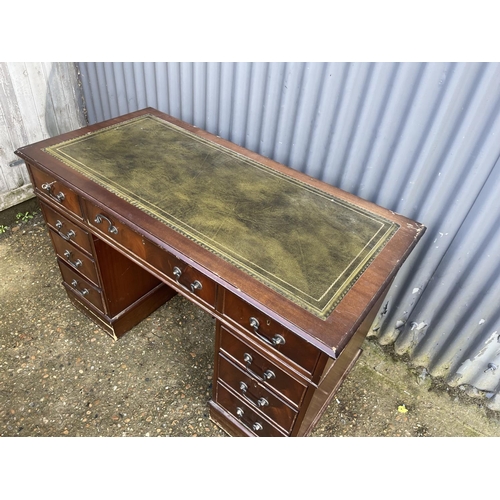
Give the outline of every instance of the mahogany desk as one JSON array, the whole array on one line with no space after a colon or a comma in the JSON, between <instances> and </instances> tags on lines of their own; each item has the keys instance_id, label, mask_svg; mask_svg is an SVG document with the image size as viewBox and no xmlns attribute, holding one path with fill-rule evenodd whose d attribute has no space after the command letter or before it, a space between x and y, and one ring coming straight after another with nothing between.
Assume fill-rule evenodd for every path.
<instances>
[{"instance_id":1,"label":"mahogany desk","mask_svg":"<svg viewBox=\"0 0 500 500\"><path fill-rule=\"evenodd\" d=\"M20 148L15 153L25 160L52 239L65 288L71 301L116 340L178 292L216 318L216 332L213 395L209 403L211 419L233 436L299 436L308 435L361 352L360 347L395 274L425 230L422 225L293 170L158 111L149 108Z\"/></svg>"}]
</instances>

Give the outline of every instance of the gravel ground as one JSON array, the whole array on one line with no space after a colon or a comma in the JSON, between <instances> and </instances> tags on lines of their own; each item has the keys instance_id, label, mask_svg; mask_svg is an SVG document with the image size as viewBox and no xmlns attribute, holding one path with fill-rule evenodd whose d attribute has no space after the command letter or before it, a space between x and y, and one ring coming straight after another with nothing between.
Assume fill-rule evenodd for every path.
<instances>
[{"instance_id":1,"label":"gravel ground","mask_svg":"<svg viewBox=\"0 0 500 500\"><path fill-rule=\"evenodd\" d=\"M0 239L0 436L190 436L223 437L224 433L209 420L207 403L210 398L213 366L214 319L178 295L116 342L72 306L64 291L45 223L39 213L25 223L13 223ZM450 388L394 355L391 349L368 339L364 345L364 353L319 422L312 436L500 436L500 416L486 407L482 399L469 397L465 391Z\"/></svg>"}]
</instances>

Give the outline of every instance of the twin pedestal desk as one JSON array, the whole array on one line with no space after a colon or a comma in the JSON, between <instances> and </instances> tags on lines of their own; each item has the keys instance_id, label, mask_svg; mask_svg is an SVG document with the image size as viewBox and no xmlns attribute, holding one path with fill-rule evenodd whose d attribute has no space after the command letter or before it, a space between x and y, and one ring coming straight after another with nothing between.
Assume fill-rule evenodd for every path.
<instances>
[{"instance_id":1,"label":"twin pedestal desk","mask_svg":"<svg viewBox=\"0 0 500 500\"><path fill-rule=\"evenodd\" d=\"M359 355L361 345L394 276L424 232L424 226L150 108L126 115L21 148L15 153L26 162L52 239L64 286L71 301L116 340L178 292L216 318L215 363L210 418L232 436L308 436Z\"/></svg>"}]
</instances>

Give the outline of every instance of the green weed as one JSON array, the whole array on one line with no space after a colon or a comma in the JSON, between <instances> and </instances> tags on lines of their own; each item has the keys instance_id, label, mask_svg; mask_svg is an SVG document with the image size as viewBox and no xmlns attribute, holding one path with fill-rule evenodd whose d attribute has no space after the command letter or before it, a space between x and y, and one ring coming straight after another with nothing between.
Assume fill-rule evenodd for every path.
<instances>
[{"instance_id":1,"label":"green weed","mask_svg":"<svg viewBox=\"0 0 500 500\"><path fill-rule=\"evenodd\" d=\"M18 213L16 216L16 220L19 222L26 222L31 219L33 218L33 214L29 213L31 212L26 212L24 213Z\"/></svg>"}]
</instances>

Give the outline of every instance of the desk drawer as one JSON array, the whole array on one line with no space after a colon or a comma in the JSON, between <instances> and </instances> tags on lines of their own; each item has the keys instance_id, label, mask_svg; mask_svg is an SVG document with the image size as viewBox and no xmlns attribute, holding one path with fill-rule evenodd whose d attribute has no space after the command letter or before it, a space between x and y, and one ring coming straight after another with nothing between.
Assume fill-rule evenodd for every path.
<instances>
[{"instance_id":1,"label":"desk drawer","mask_svg":"<svg viewBox=\"0 0 500 500\"><path fill-rule=\"evenodd\" d=\"M289 359L305 369L308 373L312 374L318 360L320 354L318 349L293 333L257 309L230 292L226 290L224 293L223 314L230 318L242 327L254 338L259 339L263 345L274 350L278 351Z\"/></svg>"},{"instance_id":2,"label":"desk drawer","mask_svg":"<svg viewBox=\"0 0 500 500\"><path fill-rule=\"evenodd\" d=\"M104 312L102 296L101 290L97 288L70 268L66 263L59 258L58 262L64 282L72 289L79 299L88 301L101 311Z\"/></svg>"},{"instance_id":3,"label":"desk drawer","mask_svg":"<svg viewBox=\"0 0 500 500\"><path fill-rule=\"evenodd\" d=\"M93 260L75 246L62 238L54 231L50 230L55 249L60 259L70 265L74 269L97 285L99 285L99 281L97 269L94 260Z\"/></svg>"},{"instance_id":4,"label":"desk drawer","mask_svg":"<svg viewBox=\"0 0 500 500\"><path fill-rule=\"evenodd\" d=\"M270 437L281 437L285 435L271 424L262 416L229 390L223 384L217 383L217 391L216 402L237 419L255 436Z\"/></svg>"},{"instance_id":5,"label":"desk drawer","mask_svg":"<svg viewBox=\"0 0 500 500\"><path fill-rule=\"evenodd\" d=\"M233 335L225 328L221 324L220 329L220 348L235 361L238 366L252 377L258 380L261 384L266 385L276 391L293 404L298 406L302 400L306 390L306 386L292 377L275 365L270 361Z\"/></svg>"},{"instance_id":6,"label":"desk drawer","mask_svg":"<svg viewBox=\"0 0 500 500\"><path fill-rule=\"evenodd\" d=\"M188 297L197 299L214 309L215 306L216 288L217 284L201 272L187 264L167 251L161 248L148 240L144 240L145 249L146 255L145 260L173 283L176 282L184 291L188 292Z\"/></svg>"},{"instance_id":7,"label":"desk drawer","mask_svg":"<svg viewBox=\"0 0 500 500\"><path fill-rule=\"evenodd\" d=\"M237 367L222 355L219 353L218 377L252 408L258 409L286 431L290 431L296 416L297 412L278 398L255 378L251 376L248 371L243 371Z\"/></svg>"},{"instance_id":8,"label":"desk drawer","mask_svg":"<svg viewBox=\"0 0 500 500\"><path fill-rule=\"evenodd\" d=\"M132 229L118 220L106 211L94 205L87 200L83 200L86 214L89 225L111 240L116 242L126 249L130 251L139 258L144 260L145 252L142 236Z\"/></svg>"},{"instance_id":9,"label":"desk drawer","mask_svg":"<svg viewBox=\"0 0 500 500\"><path fill-rule=\"evenodd\" d=\"M90 254L92 253L91 238L90 234L77 224L75 224L68 219L45 204L40 202L41 207L48 225L62 238L67 241L70 241L86 251Z\"/></svg>"},{"instance_id":10,"label":"desk drawer","mask_svg":"<svg viewBox=\"0 0 500 500\"><path fill-rule=\"evenodd\" d=\"M78 195L63 183L52 176L37 168L29 165L33 178L37 194L43 199L47 199L55 203L59 206L67 210L82 220L82 212Z\"/></svg>"}]
</instances>

